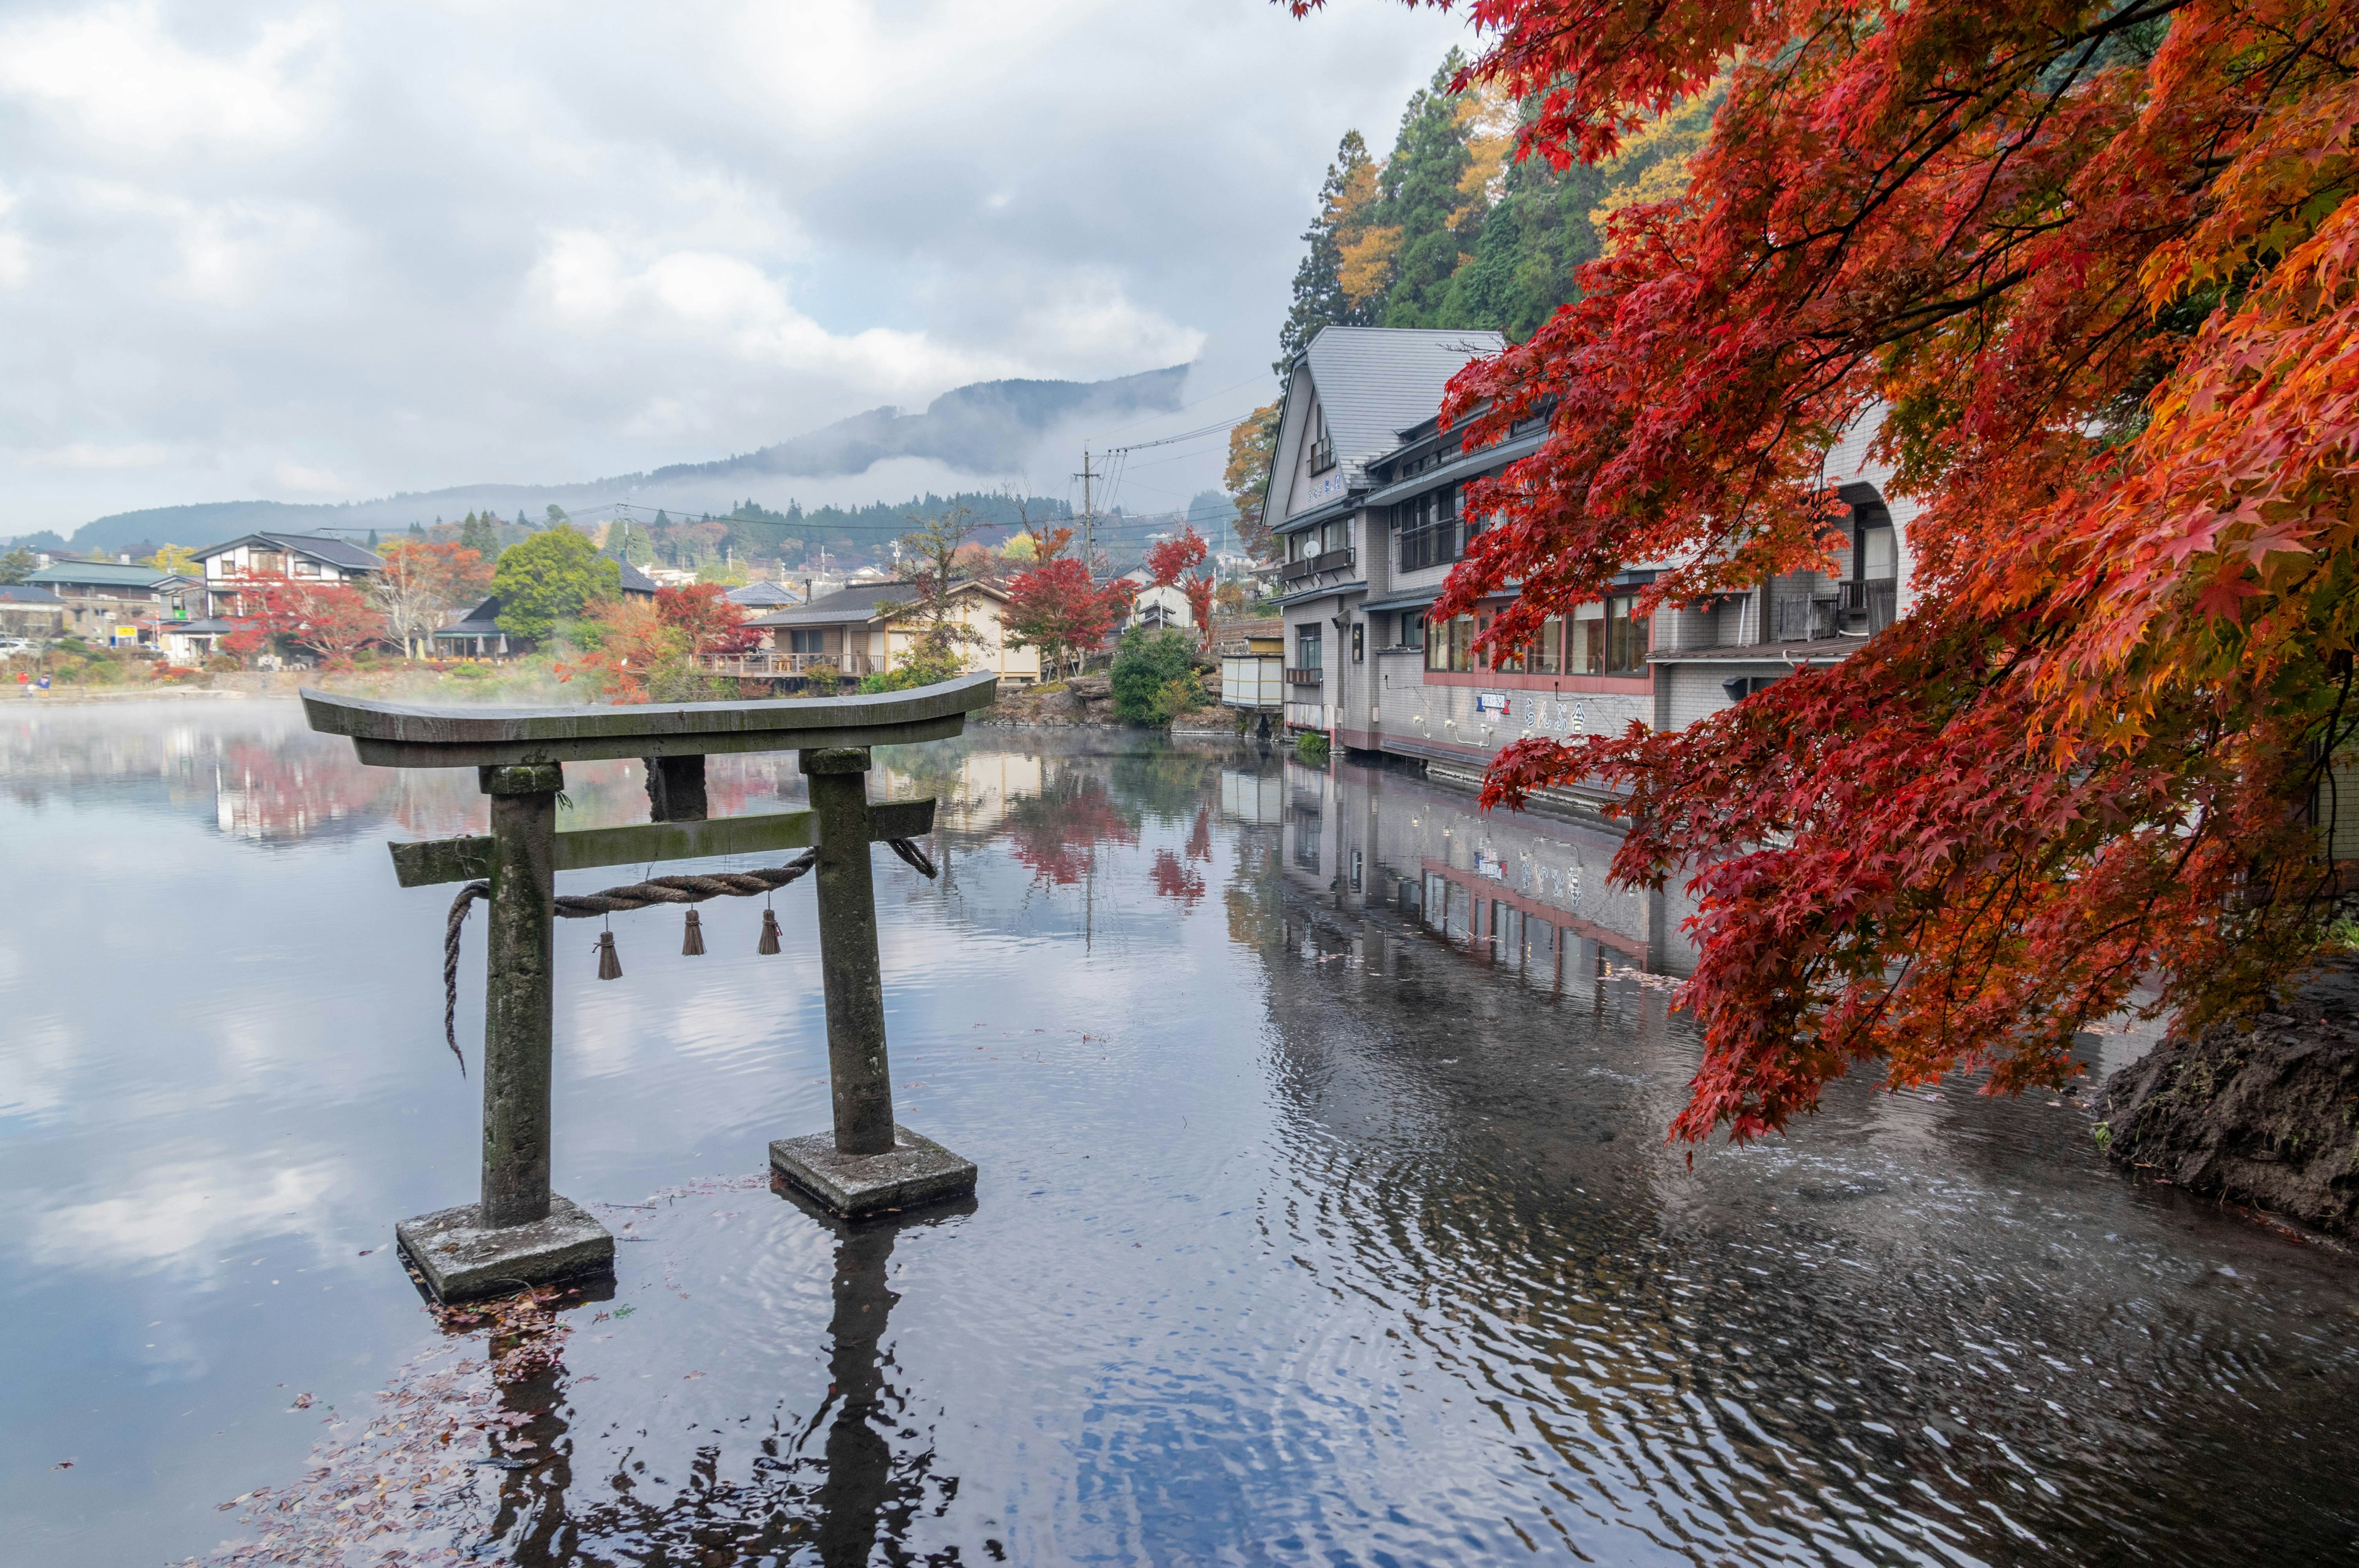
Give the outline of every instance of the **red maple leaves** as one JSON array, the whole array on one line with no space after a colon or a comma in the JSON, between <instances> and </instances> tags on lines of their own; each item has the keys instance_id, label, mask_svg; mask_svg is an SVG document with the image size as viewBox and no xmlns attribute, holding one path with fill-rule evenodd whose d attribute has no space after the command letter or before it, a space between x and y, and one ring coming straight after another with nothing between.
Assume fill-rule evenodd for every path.
<instances>
[{"instance_id":1,"label":"red maple leaves","mask_svg":"<svg viewBox=\"0 0 2359 1568\"><path fill-rule=\"evenodd\" d=\"M1823 479L1832 449L1864 426L1908 520L1917 602L1906 617L1842 664L1797 675L1682 732L1513 746L1494 770L1486 802L1579 776L1611 784L1632 827L1614 866L1625 883L1682 881L1699 899L1700 968L1681 995L1704 1023L1706 1054L1678 1133L1774 1130L1854 1063L1883 1061L1896 1085L1981 1067L1997 1090L2070 1077L2073 1032L2132 1000L2134 984L2191 1023L2250 1002L2312 954L2344 881L2325 849L2359 619L2359 6L2288 0L1951 5L1475 0L1492 47L1468 71L1535 100L1522 150L1558 160L1603 156L1639 118L1730 72L1728 95L1680 199L1622 209L1572 303L1530 339L1461 373L1444 413L1473 445L1544 418L1544 449L1470 493L1469 510L1495 518L1454 573L1437 615L1512 589L1488 640L1513 646L1634 561L1663 565L1648 600L1680 603L1820 562L1838 507Z\"/></svg>"}]
</instances>

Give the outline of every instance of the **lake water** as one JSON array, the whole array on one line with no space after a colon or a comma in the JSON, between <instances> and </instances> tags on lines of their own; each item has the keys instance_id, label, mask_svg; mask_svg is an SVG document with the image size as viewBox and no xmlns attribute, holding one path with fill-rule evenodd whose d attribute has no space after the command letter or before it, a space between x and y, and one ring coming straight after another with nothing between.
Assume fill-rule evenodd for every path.
<instances>
[{"instance_id":1,"label":"lake water","mask_svg":"<svg viewBox=\"0 0 2359 1568\"><path fill-rule=\"evenodd\" d=\"M2359 1266L2109 1170L2081 1106L1837 1087L1822 1115L1781 1141L1687 1153L1661 1142L1697 1052L1660 972L1682 968L1677 909L1605 887L1603 834L1541 817L1492 820L1415 776L1137 736L990 731L891 756L879 788L942 797L937 883L875 858L898 1116L981 1165L972 1204L848 1229L770 1190L765 1144L829 1122L810 884L777 896L785 953L757 957L756 900L704 904L707 957L682 957L677 913L615 917L624 979L596 981L591 922L560 923L555 1183L623 1236L613 1290L564 1305L524 1372L480 1369L493 1328L437 1325L389 1248L395 1219L473 1197L479 1101L440 1039L443 891L396 888L384 842L479 828L473 776L367 771L281 702L17 708L0 715L0 1506L8 1563L121 1565L211 1558L264 1540L286 1561L593 1563L1973 1563L2304 1561L2359 1555ZM715 814L794 806L801 781L784 757L713 763ZM635 763L569 769L571 825L644 817ZM481 1027L481 917L468 932L459 1033L473 1073Z\"/></svg>"}]
</instances>

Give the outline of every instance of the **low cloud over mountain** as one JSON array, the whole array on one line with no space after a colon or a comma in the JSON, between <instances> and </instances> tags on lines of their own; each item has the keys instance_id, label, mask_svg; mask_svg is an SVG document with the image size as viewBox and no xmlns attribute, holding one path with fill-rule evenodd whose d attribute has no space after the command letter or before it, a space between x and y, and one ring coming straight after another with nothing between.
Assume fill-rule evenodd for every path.
<instances>
[{"instance_id":1,"label":"low cloud over mountain","mask_svg":"<svg viewBox=\"0 0 2359 1568\"><path fill-rule=\"evenodd\" d=\"M894 475L857 499L875 501L939 481L988 481L1016 479L1032 460L1055 457L1053 470L1061 476L1068 454L1049 444L1060 432L1087 431L1178 409L1190 367L1180 365L1103 381L1007 380L976 383L943 394L920 413L881 406L744 455L591 481L543 485L487 482L339 504L302 504L261 501L196 503L114 514L85 524L68 541L74 551L117 550L168 542L199 546L252 529L392 530L482 509L538 520L550 503L589 518L619 503L680 513L723 512L745 497L782 506L789 496L781 481L853 481L885 465ZM846 485L821 483L833 499L847 498Z\"/></svg>"}]
</instances>

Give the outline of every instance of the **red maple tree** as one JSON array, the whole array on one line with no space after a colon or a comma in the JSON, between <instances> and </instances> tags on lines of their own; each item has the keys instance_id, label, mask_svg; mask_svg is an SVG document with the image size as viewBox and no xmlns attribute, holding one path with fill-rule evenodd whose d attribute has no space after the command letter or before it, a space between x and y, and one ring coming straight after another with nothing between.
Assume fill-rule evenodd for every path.
<instances>
[{"instance_id":1,"label":"red maple tree","mask_svg":"<svg viewBox=\"0 0 2359 1568\"><path fill-rule=\"evenodd\" d=\"M1026 529L1034 545L1034 565L1009 579L1002 620L1009 646L1037 646L1040 651L1044 677L1061 667L1069 657L1103 648L1129 605L1135 589L1122 579L1102 585L1095 583L1086 564L1062 553L1072 538L1072 529L1060 527Z\"/></svg>"},{"instance_id":2,"label":"red maple tree","mask_svg":"<svg viewBox=\"0 0 2359 1568\"><path fill-rule=\"evenodd\" d=\"M725 589L717 584L697 584L658 589L654 601L662 622L679 631L688 638L691 652L701 655L733 655L747 652L759 643L761 633L745 628L746 610L727 598Z\"/></svg>"},{"instance_id":3,"label":"red maple tree","mask_svg":"<svg viewBox=\"0 0 2359 1568\"><path fill-rule=\"evenodd\" d=\"M384 619L359 590L341 583L300 581L280 573L260 572L228 579L227 591L234 594L233 630L222 638L223 650L243 658L264 653L279 640L314 654L327 669L348 669L357 650L386 636Z\"/></svg>"},{"instance_id":4,"label":"red maple tree","mask_svg":"<svg viewBox=\"0 0 2359 1568\"><path fill-rule=\"evenodd\" d=\"M1158 543L1148 550L1144 563L1156 587L1178 587L1186 599L1201 640L1209 646L1212 636L1212 606L1217 584L1214 576L1201 567L1209 553L1208 544L1191 526L1184 525L1180 534Z\"/></svg>"},{"instance_id":5,"label":"red maple tree","mask_svg":"<svg viewBox=\"0 0 2359 1568\"><path fill-rule=\"evenodd\" d=\"M1668 563L1646 598L1677 604L1823 561L1838 506L1821 477L1836 441L1868 427L1892 496L1915 502L1913 608L1847 660L1788 678L1682 731L1510 746L1491 773L1488 804L1581 777L1619 789L1631 827L1614 869L1625 886L1689 879L1701 957L1681 999L1702 1020L1706 1052L1677 1133L1756 1135L1814 1107L1828 1079L1879 1060L1896 1087L1982 1067L1994 1092L2071 1078L2072 1034L2153 985L2150 1005L2190 1025L2248 1005L2313 955L2345 881L2321 846L2351 716L2359 509L2359 7L2288 0L1962 0L1943 5L1826 0L1474 0L1489 48L1466 71L1527 102L1518 156L1600 159L1646 118L1728 76L1727 94L1678 199L1620 209L1573 305L1454 381L1444 415L1473 447L1544 418L1544 448L1471 491L1469 513L1494 518L1451 578L1437 616L1513 589L1486 641L1515 647L1634 561Z\"/></svg>"}]
</instances>

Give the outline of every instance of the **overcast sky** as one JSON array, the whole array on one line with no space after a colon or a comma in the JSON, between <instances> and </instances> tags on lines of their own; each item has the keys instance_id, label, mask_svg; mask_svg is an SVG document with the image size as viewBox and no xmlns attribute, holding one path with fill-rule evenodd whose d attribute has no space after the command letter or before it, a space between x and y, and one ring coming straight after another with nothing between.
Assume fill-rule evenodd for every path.
<instances>
[{"instance_id":1,"label":"overcast sky","mask_svg":"<svg viewBox=\"0 0 2359 1568\"><path fill-rule=\"evenodd\" d=\"M958 3L250 5L0 5L0 470L9 498L0 536L158 503L231 499L345 500L462 482L569 481L747 450L882 402L914 406L957 384L1006 375L1094 378L1199 360L1176 429L1242 411L1270 390L1266 369L1321 172L1346 127L1387 146L1405 99L1462 33L1456 20L1380 0L1345 0L1307 23L1262 0L962 0ZM1218 473L1211 460L1133 469L1132 505L1182 499Z\"/></svg>"}]
</instances>

